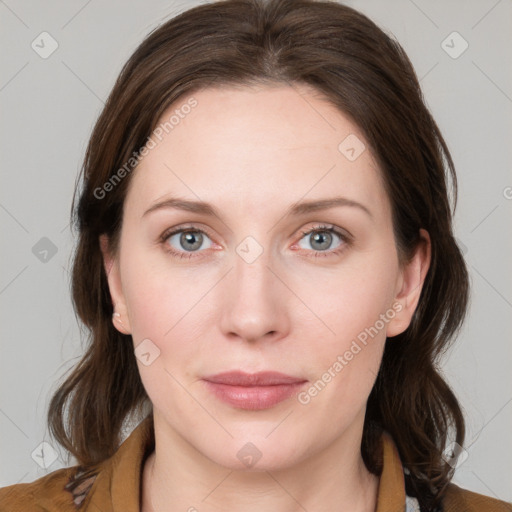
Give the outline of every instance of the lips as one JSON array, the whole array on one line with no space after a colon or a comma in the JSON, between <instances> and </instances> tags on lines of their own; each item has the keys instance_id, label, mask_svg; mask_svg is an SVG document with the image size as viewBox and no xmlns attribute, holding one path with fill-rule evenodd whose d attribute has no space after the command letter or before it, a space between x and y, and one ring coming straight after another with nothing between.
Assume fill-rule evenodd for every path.
<instances>
[{"instance_id":1,"label":"lips","mask_svg":"<svg viewBox=\"0 0 512 512\"><path fill-rule=\"evenodd\" d=\"M277 372L268 371L251 374L239 371L230 371L202 378L206 386L218 399L236 408L248 410L260 410L272 407L296 394L307 380Z\"/></svg>"},{"instance_id":2,"label":"lips","mask_svg":"<svg viewBox=\"0 0 512 512\"><path fill-rule=\"evenodd\" d=\"M235 386L242 386L246 387L259 386L269 386L285 384L292 384L301 382L305 382L306 379L295 377L277 372L267 371L251 374L240 371L230 371L203 378L210 382Z\"/></svg>"}]
</instances>

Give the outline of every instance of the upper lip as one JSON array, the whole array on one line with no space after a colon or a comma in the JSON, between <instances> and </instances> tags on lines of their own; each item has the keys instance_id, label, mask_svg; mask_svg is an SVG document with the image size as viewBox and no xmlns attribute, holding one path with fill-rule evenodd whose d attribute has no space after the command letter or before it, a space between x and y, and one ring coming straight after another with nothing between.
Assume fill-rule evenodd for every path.
<instances>
[{"instance_id":1,"label":"upper lip","mask_svg":"<svg viewBox=\"0 0 512 512\"><path fill-rule=\"evenodd\" d=\"M238 370L236 371L232 371L224 372L209 376L204 378L204 380L215 383L218 383L235 386L243 386L247 387L256 386L267 386L285 384L289 384L305 382L306 379L295 377L278 372L272 371L266 371L250 374Z\"/></svg>"}]
</instances>

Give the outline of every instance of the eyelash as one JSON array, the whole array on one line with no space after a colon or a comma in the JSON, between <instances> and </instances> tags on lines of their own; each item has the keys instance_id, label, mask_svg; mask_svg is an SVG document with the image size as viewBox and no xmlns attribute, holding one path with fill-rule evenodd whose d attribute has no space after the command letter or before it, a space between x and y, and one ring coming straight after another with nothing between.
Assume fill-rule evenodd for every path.
<instances>
[{"instance_id":1,"label":"eyelash","mask_svg":"<svg viewBox=\"0 0 512 512\"><path fill-rule=\"evenodd\" d=\"M308 230L302 231L300 239L312 233L319 232L326 232L333 233L339 237L343 243L339 248L333 250L319 251L314 251L313 258L334 256L342 253L352 242L352 238L347 234L340 231L333 226L320 225ZM175 234L184 232L201 233L211 238L209 234L205 230L191 226L192 227L181 227L164 232L158 241L164 246L165 251L175 257L189 259L203 256L197 256L196 252L177 251L171 248L167 242L169 238Z\"/></svg>"}]
</instances>

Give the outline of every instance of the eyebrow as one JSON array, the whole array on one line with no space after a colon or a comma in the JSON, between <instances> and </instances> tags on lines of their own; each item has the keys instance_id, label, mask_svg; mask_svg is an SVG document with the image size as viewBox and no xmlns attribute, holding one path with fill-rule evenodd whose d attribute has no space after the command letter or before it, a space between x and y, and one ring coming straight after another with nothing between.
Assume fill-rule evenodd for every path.
<instances>
[{"instance_id":1,"label":"eyebrow","mask_svg":"<svg viewBox=\"0 0 512 512\"><path fill-rule=\"evenodd\" d=\"M335 197L323 199L306 201L300 201L292 204L286 212L285 217L304 215L313 212L325 210L337 207L351 207L356 208L366 213L369 217L373 218L371 211L364 205L356 201L342 197ZM176 197L169 197L164 200L157 202L144 212L143 217L152 212L163 209L176 209L204 215L222 218L216 208L209 203L201 201L194 201Z\"/></svg>"}]
</instances>

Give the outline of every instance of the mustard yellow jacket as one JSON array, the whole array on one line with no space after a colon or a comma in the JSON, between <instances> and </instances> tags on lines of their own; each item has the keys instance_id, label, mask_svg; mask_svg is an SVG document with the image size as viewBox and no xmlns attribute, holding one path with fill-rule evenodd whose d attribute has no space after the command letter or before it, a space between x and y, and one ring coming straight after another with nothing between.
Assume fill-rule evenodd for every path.
<instances>
[{"instance_id":1,"label":"mustard yellow jacket","mask_svg":"<svg viewBox=\"0 0 512 512\"><path fill-rule=\"evenodd\" d=\"M79 487L73 486L73 477L80 474L78 466L59 469L30 483L15 484L0 489L0 512L140 512L141 502L140 488L144 463L154 446L154 436L149 416L132 431L113 456L102 463L98 474L85 480ZM384 433L382 437L383 449L383 467L380 479L376 512L417 512L417 502L410 497L406 497L403 468L395 443L388 434ZM466 490L451 483L443 503L443 512L512 512L512 504Z\"/></svg>"}]
</instances>

